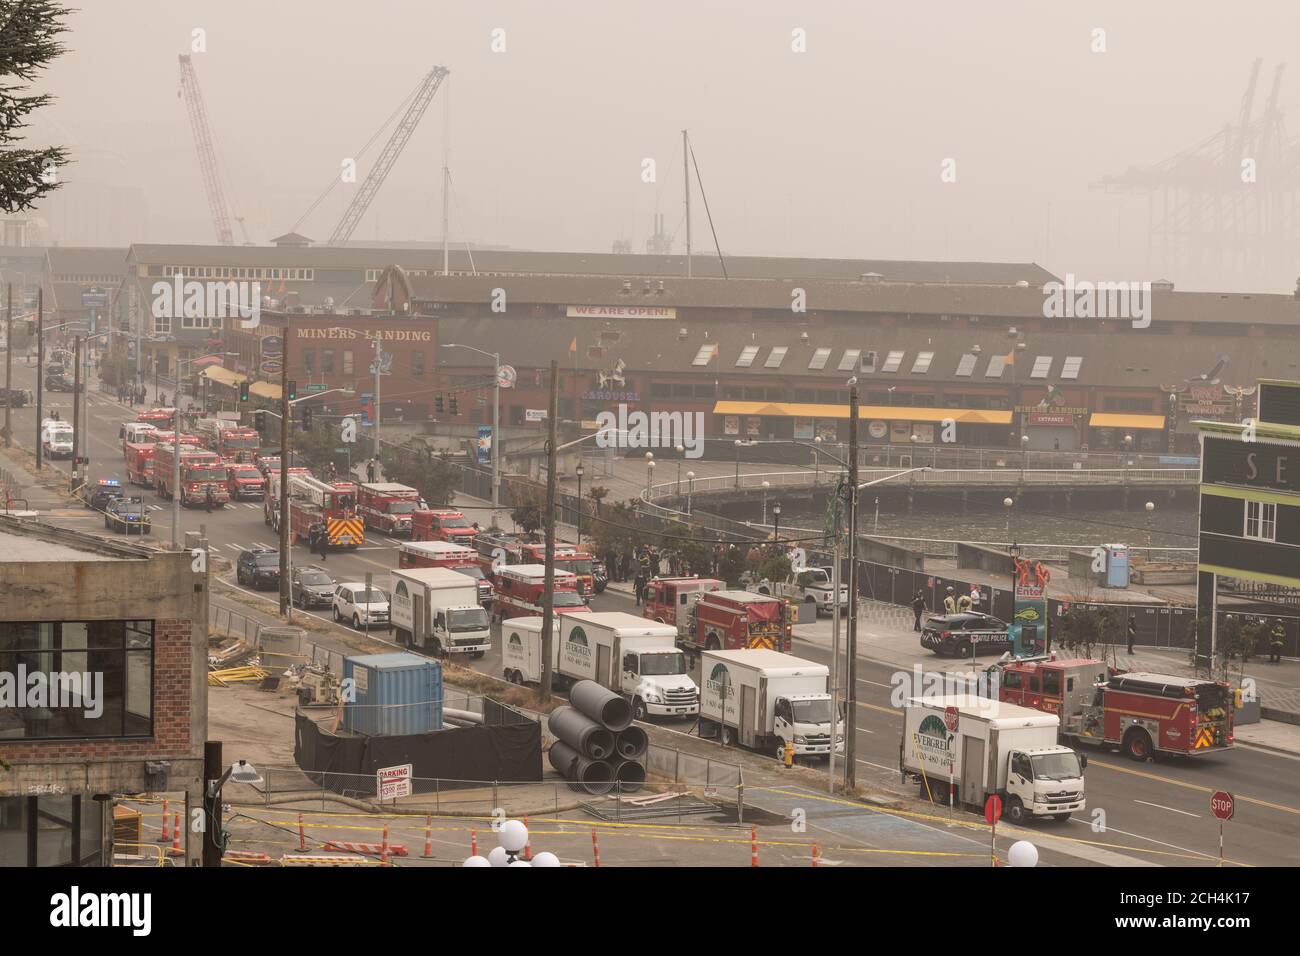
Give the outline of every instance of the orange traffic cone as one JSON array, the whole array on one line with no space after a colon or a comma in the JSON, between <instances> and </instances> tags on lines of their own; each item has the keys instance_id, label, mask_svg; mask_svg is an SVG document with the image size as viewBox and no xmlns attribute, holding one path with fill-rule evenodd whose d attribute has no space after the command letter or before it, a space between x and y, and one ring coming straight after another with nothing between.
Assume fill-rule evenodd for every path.
<instances>
[{"instance_id":1,"label":"orange traffic cone","mask_svg":"<svg viewBox=\"0 0 1300 956\"><path fill-rule=\"evenodd\" d=\"M169 806L168 801L164 798L162 812L162 829L158 842L167 843L171 840L170 827Z\"/></svg>"},{"instance_id":2,"label":"orange traffic cone","mask_svg":"<svg viewBox=\"0 0 1300 956\"><path fill-rule=\"evenodd\" d=\"M592 827L592 837L594 861L594 866L598 868L601 866L599 850L596 827Z\"/></svg>"},{"instance_id":3,"label":"orange traffic cone","mask_svg":"<svg viewBox=\"0 0 1300 956\"><path fill-rule=\"evenodd\" d=\"M432 831L431 818L431 814L427 814L426 819L425 836L423 858L430 858L432 855L432 839L431 835Z\"/></svg>"},{"instance_id":4,"label":"orange traffic cone","mask_svg":"<svg viewBox=\"0 0 1300 956\"><path fill-rule=\"evenodd\" d=\"M180 814L178 810L173 817L173 841L170 850L171 855L175 856L184 854L184 850L181 844L180 833L181 828L180 821Z\"/></svg>"},{"instance_id":5,"label":"orange traffic cone","mask_svg":"<svg viewBox=\"0 0 1300 956\"><path fill-rule=\"evenodd\" d=\"M759 866L757 836L756 835L756 827L751 827L751 867L757 868Z\"/></svg>"},{"instance_id":6,"label":"orange traffic cone","mask_svg":"<svg viewBox=\"0 0 1300 956\"><path fill-rule=\"evenodd\" d=\"M478 856L476 830L471 829L471 856Z\"/></svg>"},{"instance_id":7,"label":"orange traffic cone","mask_svg":"<svg viewBox=\"0 0 1300 956\"><path fill-rule=\"evenodd\" d=\"M813 842L812 847L811 864L815 869L818 865L819 857L819 852L817 844Z\"/></svg>"},{"instance_id":8,"label":"orange traffic cone","mask_svg":"<svg viewBox=\"0 0 1300 956\"><path fill-rule=\"evenodd\" d=\"M389 863L389 825L385 823L383 830L381 850L381 863L385 865Z\"/></svg>"},{"instance_id":9,"label":"orange traffic cone","mask_svg":"<svg viewBox=\"0 0 1300 956\"><path fill-rule=\"evenodd\" d=\"M298 815L299 843L298 852L307 852L308 847L305 836L305 830L303 813L299 811Z\"/></svg>"},{"instance_id":10,"label":"orange traffic cone","mask_svg":"<svg viewBox=\"0 0 1300 956\"><path fill-rule=\"evenodd\" d=\"M528 835L522 857L524 861L532 861L531 840L531 834ZM524 824L527 831L528 828L528 817L524 816Z\"/></svg>"}]
</instances>

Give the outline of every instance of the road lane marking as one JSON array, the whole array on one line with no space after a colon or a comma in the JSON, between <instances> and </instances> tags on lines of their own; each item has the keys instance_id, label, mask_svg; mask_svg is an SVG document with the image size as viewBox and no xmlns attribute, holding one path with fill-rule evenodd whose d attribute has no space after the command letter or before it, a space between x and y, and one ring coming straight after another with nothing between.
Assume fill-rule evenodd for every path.
<instances>
[{"instance_id":1,"label":"road lane marking","mask_svg":"<svg viewBox=\"0 0 1300 956\"><path fill-rule=\"evenodd\" d=\"M1217 860L1216 856L1200 851L1189 849L1153 838L1107 825L1103 832L1120 834L1143 840L1186 853L1202 859ZM1091 827L1092 823L1087 820L1078 819L1072 816L1068 820L1075 823ZM1248 864L1234 862L1229 860L1233 865L1247 866ZM1142 853L1141 848L1132 848Z\"/></svg>"},{"instance_id":2,"label":"road lane marking","mask_svg":"<svg viewBox=\"0 0 1300 956\"><path fill-rule=\"evenodd\" d=\"M1199 819L1201 815L1158 804L1134 798L1134 802L1148 806L1188 816Z\"/></svg>"},{"instance_id":3,"label":"road lane marking","mask_svg":"<svg viewBox=\"0 0 1300 956\"><path fill-rule=\"evenodd\" d=\"M1135 769L1112 764L1104 761L1094 759L1089 762L1091 766L1099 766L1118 772L1130 774L1158 782L1170 784L1203 793L1214 793L1216 788L1191 783ZM1292 814L1300 815L1300 808L1291 807L1240 794L1234 792L1234 798L1251 804Z\"/></svg>"}]
</instances>

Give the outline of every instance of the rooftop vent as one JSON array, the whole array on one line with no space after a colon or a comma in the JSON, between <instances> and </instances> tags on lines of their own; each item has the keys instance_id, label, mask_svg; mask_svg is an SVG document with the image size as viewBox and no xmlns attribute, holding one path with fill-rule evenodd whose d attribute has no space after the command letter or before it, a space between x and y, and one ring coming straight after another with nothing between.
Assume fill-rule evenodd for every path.
<instances>
[{"instance_id":1,"label":"rooftop vent","mask_svg":"<svg viewBox=\"0 0 1300 956\"><path fill-rule=\"evenodd\" d=\"M882 274L875 272L868 272L860 274L860 281L867 283L880 283L884 278Z\"/></svg>"},{"instance_id":2,"label":"rooftop vent","mask_svg":"<svg viewBox=\"0 0 1300 956\"><path fill-rule=\"evenodd\" d=\"M1174 285L1173 281L1166 279L1161 279L1150 282L1152 291L1159 291L1170 292L1174 290Z\"/></svg>"}]
</instances>

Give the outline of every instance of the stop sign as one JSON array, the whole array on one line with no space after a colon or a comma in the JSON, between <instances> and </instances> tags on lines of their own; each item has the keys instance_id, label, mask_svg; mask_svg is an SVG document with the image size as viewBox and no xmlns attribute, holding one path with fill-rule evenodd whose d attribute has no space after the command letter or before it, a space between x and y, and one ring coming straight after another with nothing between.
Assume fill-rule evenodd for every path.
<instances>
[{"instance_id":1,"label":"stop sign","mask_svg":"<svg viewBox=\"0 0 1300 956\"><path fill-rule=\"evenodd\" d=\"M985 819L991 825L995 824L1002 814L1002 799L996 794L992 794L987 800L985 806Z\"/></svg>"},{"instance_id":2,"label":"stop sign","mask_svg":"<svg viewBox=\"0 0 1300 956\"><path fill-rule=\"evenodd\" d=\"M1217 791L1211 796L1210 807L1215 817L1221 820L1231 820L1235 811L1235 801L1233 795L1226 791Z\"/></svg>"}]
</instances>

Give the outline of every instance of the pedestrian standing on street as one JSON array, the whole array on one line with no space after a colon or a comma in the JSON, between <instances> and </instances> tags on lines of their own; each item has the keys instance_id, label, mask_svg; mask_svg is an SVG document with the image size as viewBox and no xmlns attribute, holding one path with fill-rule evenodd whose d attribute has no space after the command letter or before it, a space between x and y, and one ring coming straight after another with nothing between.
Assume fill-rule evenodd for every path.
<instances>
[{"instance_id":1,"label":"pedestrian standing on street","mask_svg":"<svg viewBox=\"0 0 1300 956\"><path fill-rule=\"evenodd\" d=\"M366 464L367 481L370 483L374 483L376 479L376 461L373 456Z\"/></svg>"},{"instance_id":2,"label":"pedestrian standing on street","mask_svg":"<svg viewBox=\"0 0 1300 956\"><path fill-rule=\"evenodd\" d=\"M319 547L319 551L322 561L327 560L329 540L328 527L322 524L319 528L318 541Z\"/></svg>"},{"instance_id":3,"label":"pedestrian standing on street","mask_svg":"<svg viewBox=\"0 0 1300 956\"><path fill-rule=\"evenodd\" d=\"M957 606L954 594L954 590L951 586L946 588L946 595L944 599L944 604L945 614L950 615L955 614L957 610Z\"/></svg>"},{"instance_id":4,"label":"pedestrian standing on street","mask_svg":"<svg viewBox=\"0 0 1300 956\"><path fill-rule=\"evenodd\" d=\"M925 599L922 591L918 590L911 604L912 609L914 613L914 631L918 632L922 630L921 623L922 617L927 609Z\"/></svg>"},{"instance_id":5,"label":"pedestrian standing on street","mask_svg":"<svg viewBox=\"0 0 1300 956\"><path fill-rule=\"evenodd\" d=\"M214 493L211 484L205 486L205 508L206 512L211 513L214 502Z\"/></svg>"},{"instance_id":6,"label":"pedestrian standing on street","mask_svg":"<svg viewBox=\"0 0 1300 956\"><path fill-rule=\"evenodd\" d=\"M638 569L634 580L635 600L636 605L640 606L642 602L643 591L646 584L646 578L643 570Z\"/></svg>"},{"instance_id":7,"label":"pedestrian standing on street","mask_svg":"<svg viewBox=\"0 0 1300 956\"><path fill-rule=\"evenodd\" d=\"M1281 618L1275 618L1271 630L1269 663L1281 663L1281 657L1285 642L1285 628Z\"/></svg>"},{"instance_id":8,"label":"pedestrian standing on street","mask_svg":"<svg viewBox=\"0 0 1300 956\"><path fill-rule=\"evenodd\" d=\"M1137 634L1137 629L1136 616L1131 614L1128 620L1127 629L1127 653L1131 655L1134 654L1134 645Z\"/></svg>"}]
</instances>

